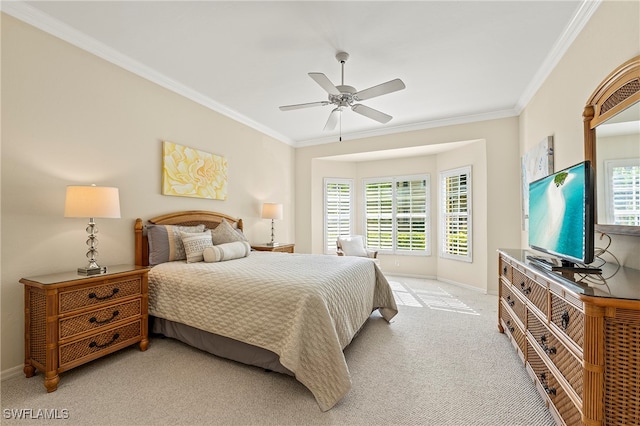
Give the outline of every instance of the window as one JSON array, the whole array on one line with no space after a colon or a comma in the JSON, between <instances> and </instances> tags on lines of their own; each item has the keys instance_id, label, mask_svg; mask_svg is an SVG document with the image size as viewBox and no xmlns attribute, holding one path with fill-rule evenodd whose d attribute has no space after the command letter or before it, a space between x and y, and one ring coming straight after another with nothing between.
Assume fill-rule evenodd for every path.
<instances>
[{"instance_id":1,"label":"window","mask_svg":"<svg viewBox=\"0 0 640 426\"><path fill-rule=\"evenodd\" d=\"M627 160L615 160L605 161L605 196L607 201L606 210L607 223L616 225L639 226L640 222L640 159L629 159Z\"/></svg>"},{"instance_id":2,"label":"window","mask_svg":"<svg viewBox=\"0 0 640 426\"><path fill-rule=\"evenodd\" d=\"M471 165L461 168L440 172L440 215L439 232L440 236L439 247L439 253L441 257L451 259L472 262L472 247L471 184Z\"/></svg>"},{"instance_id":3,"label":"window","mask_svg":"<svg viewBox=\"0 0 640 426\"><path fill-rule=\"evenodd\" d=\"M348 179L340 179L324 178L324 245L326 254L336 253L336 241L339 236L346 236L352 234L352 225L353 187L352 180Z\"/></svg>"},{"instance_id":4,"label":"window","mask_svg":"<svg viewBox=\"0 0 640 426\"><path fill-rule=\"evenodd\" d=\"M429 200L429 175L418 176L367 179L363 181L364 188L366 247L393 254L413 254L430 255L428 198Z\"/></svg>"}]
</instances>

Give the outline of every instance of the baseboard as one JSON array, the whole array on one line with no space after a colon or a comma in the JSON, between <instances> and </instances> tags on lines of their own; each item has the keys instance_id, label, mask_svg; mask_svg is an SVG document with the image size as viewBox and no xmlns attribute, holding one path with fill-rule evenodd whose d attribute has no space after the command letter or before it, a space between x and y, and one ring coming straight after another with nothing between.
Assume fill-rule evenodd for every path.
<instances>
[{"instance_id":1,"label":"baseboard","mask_svg":"<svg viewBox=\"0 0 640 426\"><path fill-rule=\"evenodd\" d=\"M498 295L494 292L489 292L485 289L483 289L463 283L458 282L451 280L446 279L435 276L422 275L412 274L394 273L388 275L393 278L394 276L401 277L421 279L437 280L445 283L458 286L466 289L484 294L489 294Z\"/></svg>"},{"instance_id":2,"label":"baseboard","mask_svg":"<svg viewBox=\"0 0 640 426\"><path fill-rule=\"evenodd\" d=\"M18 376L23 373L23 365L19 365L14 367L4 370L0 372L0 381L4 381L11 378Z\"/></svg>"},{"instance_id":3,"label":"baseboard","mask_svg":"<svg viewBox=\"0 0 640 426\"><path fill-rule=\"evenodd\" d=\"M488 294L487 290L466 284L438 277L436 279L439 281L445 282L445 283L458 286L466 289L469 290L484 294Z\"/></svg>"},{"instance_id":4,"label":"baseboard","mask_svg":"<svg viewBox=\"0 0 640 426\"><path fill-rule=\"evenodd\" d=\"M392 277L394 276L399 277L413 278L420 279L426 279L435 280L438 278L434 276L422 275L414 274L394 273L389 273L388 275Z\"/></svg>"}]
</instances>

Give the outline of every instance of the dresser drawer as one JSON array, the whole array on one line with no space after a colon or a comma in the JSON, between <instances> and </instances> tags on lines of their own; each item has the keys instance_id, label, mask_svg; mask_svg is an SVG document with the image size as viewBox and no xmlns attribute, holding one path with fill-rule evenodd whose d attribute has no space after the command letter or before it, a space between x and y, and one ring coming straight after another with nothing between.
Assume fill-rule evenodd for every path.
<instances>
[{"instance_id":1,"label":"dresser drawer","mask_svg":"<svg viewBox=\"0 0 640 426\"><path fill-rule=\"evenodd\" d=\"M515 294L512 290L511 286L502 282L501 283L501 295L505 303L507 304L520 320L525 325L526 317L525 310L525 306L519 295Z\"/></svg>"},{"instance_id":2,"label":"dresser drawer","mask_svg":"<svg viewBox=\"0 0 640 426\"><path fill-rule=\"evenodd\" d=\"M581 350L584 346L584 314L576 307L552 293L551 296L551 321L560 328L560 330L574 342Z\"/></svg>"},{"instance_id":3,"label":"dresser drawer","mask_svg":"<svg viewBox=\"0 0 640 426\"><path fill-rule=\"evenodd\" d=\"M74 316L59 320L59 339L65 339L90 330L96 330L102 327L137 316L141 314L141 299L136 299L129 302L111 305L106 307Z\"/></svg>"},{"instance_id":4,"label":"dresser drawer","mask_svg":"<svg viewBox=\"0 0 640 426\"><path fill-rule=\"evenodd\" d=\"M511 315L510 311L504 305L504 300L503 303L503 307L501 310L501 319L502 325L506 332L512 340L516 344L520 351L522 356L524 356L526 346L525 345L525 341L526 341L524 332L522 331L520 327Z\"/></svg>"},{"instance_id":5,"label":"dresser drawer","mask_svg":"<svg viewBox=\"0 0 640 426\"><path fill-rule=\"evenodd\" d=\"M533 338L533 339L558 369L580 397L583 393L583 369L581 363L566 346L559 341L555 336L532 312L528 312L528 318L527 327Z\"/></svg>"},{"instance_id":6,"label":"dresser drawer","mask_svg":"<svg viewBox=\"0 0 640 426\"><path fill-rule=\"evenodd\" d=\"M97 358L105 354L141 340L142 330L141 319L137 321L117 327L89 337L59 346L59 360L60 370L64 370L85 362L89 359Z\"/></svg>"},{"instance_id":7,"label":"dresser drawer","mask_svg":"<svg viewBox=\"0 0 640 426\"><path fill-rule=\"evenodd\" d=\"M507 281L512 282L512 265L502 256L500 256L499 261L499 270L500 276L504 277Z\"/></svg>"},{"instance_id":8,"label":"dresser drawer","mask_svg":"<svg viewBox=\"0 0 640 426\"><path fill-rule=\"evenodd\" d=\"M536 282L531 278L518 269L513 269L513 286L539 309L544 315L548 315L548 290Z\"/></svg>"},{"instance_id":9,"label":"dresser drawer","mask_svg":"<svg viewBox=\"0 0 640 426\"><path fill-rule=\"evenodd\" d=\"M141 279L139 275L104 281L97 285L69 291L62 291L59 295L59 311L63 313L86 307L137 294L141 294Z\"/></svg>"},{"instance_id":10,"label":"dresser drawer","mask_svg":"<svg viewBox=\"0 0 640 426\"><path fill-rule=\"evenodd\" d=\"M535 375L535 378L539 387L548 397L556 410L567 426L582 425L582 416L580 411L547 367L530 343L528 341L528 354L527 363Z\"/></svg>"}]
</instances>

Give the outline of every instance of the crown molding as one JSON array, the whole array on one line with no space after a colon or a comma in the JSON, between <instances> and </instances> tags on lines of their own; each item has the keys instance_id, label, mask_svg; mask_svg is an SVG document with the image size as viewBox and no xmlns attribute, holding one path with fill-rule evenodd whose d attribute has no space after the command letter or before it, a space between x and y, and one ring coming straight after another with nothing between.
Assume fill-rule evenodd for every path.
<instances>
[{"instance_id":1,"label":"crown molding","mask_svg":"<svg viewBox=\"0 0 640 426\"><path fill-rule=\"evenodd\" d=\"M536 73L516 104L516 110L519 115L533 97L556 66L600 5L603 0L584 0L581 4L572 20L567 26L546 57L543 63Z\"/></svg>"},{"instance_id":2,"label":"crown molding","mask_svg":"<svg viewBox=\"0 0 640 426\"><path fill-rule=\"evenodd\" d=\"M90 53L124 69L163 87L197 103L291 146L295 146L295 141L221 104L193 89L168 77L145 65L117 51L58 20L21 1L2 1L0 5L1 11Z\"/></svg>"},{"instance_id":3,"label":"crown molding","mask_svg":"<svg viewBox=\"0 0 640 426\"><path fill-rule=\"evenodd\" d=\"M467 124L476 122L493 120L519 116L515 109L506 109L491 112L440 119L433 120L405 125L401 125L390 127L385 127L377 129L359 132L348 133L341 136L342 141L354 140L373 137L428 129L449 126ZM299 148L323 144L339 142L340 135L334 135L327 137L299 141L295 144L295 148Z\"/></svg>"}]
</instances>

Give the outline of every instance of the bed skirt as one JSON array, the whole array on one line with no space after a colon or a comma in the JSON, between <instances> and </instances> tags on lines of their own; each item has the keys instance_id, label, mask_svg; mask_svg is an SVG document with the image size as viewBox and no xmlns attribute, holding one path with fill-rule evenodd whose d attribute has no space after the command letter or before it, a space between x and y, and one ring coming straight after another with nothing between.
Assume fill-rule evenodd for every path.
<instances>
[{"instance_id":1,"label":"bed skirt","mask_svg":"<svg viewBox=\"0 0 640 426\"><path fill-rule=\"evenodd\" d=\"M156 317L150 317L150 321L152 325L152 333L159 334L178 340L189 345L217 356L235 361L288 375L294 376L294 374L280 363L278 355L271 351L232 339L195 328L187 325Z\"/></svg>"}]
</instances>

